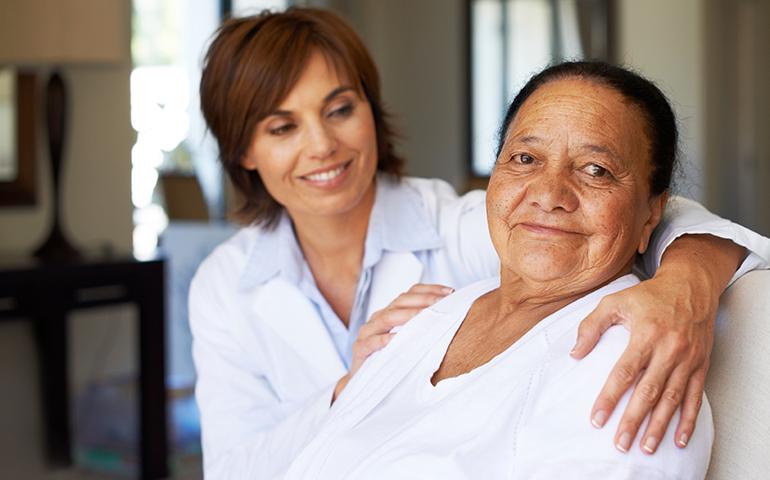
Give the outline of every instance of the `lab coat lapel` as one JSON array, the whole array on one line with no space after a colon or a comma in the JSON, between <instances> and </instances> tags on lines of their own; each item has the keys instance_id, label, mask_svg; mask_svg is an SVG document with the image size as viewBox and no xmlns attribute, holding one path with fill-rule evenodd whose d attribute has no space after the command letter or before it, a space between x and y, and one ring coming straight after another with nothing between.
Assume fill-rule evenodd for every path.
<instances>
[{"instance_id":1,"label":"lab coat lapel","mask_svg":"<svg viewBox=\"0 0 770 480\"><path fill-rule=\"evenodd\" d=\"M333 343L331 338L314 306L296 287L279 278L275 278L263 285L255 296L253 307L258 316L294 350L306 360L310 366L318 370L329 381L336 380L345 374L346 370Z\"/></svg>"},{"instance_id":2,"label":"lab coat lapel","mask_svg":"<svg viewBox=\"0 0 770 480\"><path fill-rule=\"evenodd\" d=\"M394 252L384 251L382 257L373 270L369 302L366 319L368 321L373 313L384 308L394 300L397 296L406 291L413 285L421 280L423 269L423 265L412 252Z\"/></svg>"}]
</instances>

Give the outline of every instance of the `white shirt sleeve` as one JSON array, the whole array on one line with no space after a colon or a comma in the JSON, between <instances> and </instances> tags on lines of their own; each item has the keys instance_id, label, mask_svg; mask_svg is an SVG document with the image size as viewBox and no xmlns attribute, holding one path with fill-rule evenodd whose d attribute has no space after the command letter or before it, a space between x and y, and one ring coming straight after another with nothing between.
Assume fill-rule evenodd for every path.
<instances>
[{"instance_id":1,"label":"white shirt sleeve","mask_svg":"<svg viewBox=\"0 0 770 480\"><path fill-rule=\"evenodd\" d=\"M193 355L197 372L196 394L201 420L205 478L209 480L255 478L270 478L285 468L296 454L311 438L329 411L334 385L330 385L309 398L295 402L282 402L259 369L258 352L247 352L243 345L243 340L232 332L231 323L239 314L233 305L219 297L227 292L220 286L218 296L216 281L208 275L199 273L192 282L190 293L190 322L193 335Z\"/></svg>"},{"instance_id":2,"label":"white shirt sleeve","mask_svg":"<svg viewBox=\"0 0 770 480\"><path fill-rule=\"evenodd\" d=\"M462 280L458 288L499 274L499 258L492 244L487 223L485 199L485 191L477 190L467 193L453 201L448 207L443 207L439 219L439 228L448 254L452 260L454 269Z\"/></svg>"},{"instance_id":3,"label":"white shirt sleeve","mask_svg":"<svg viewBox=\"0 0 770 480\"><path fill-rule=\"evenodd\" d=\"M677 238L686 234L708 234L729 240L746 248L748 255L732 278L730 284L747 272L757 269L765 269L770 267L770 239L752 231L747 228L711 213L699 203L682 197L674 196L669 201L663 219L654 232L652 236L650 247L643 257L643 271L648 276L652 277L660 264L663 253L668 246Z\"/></svg>"}]
</instances>

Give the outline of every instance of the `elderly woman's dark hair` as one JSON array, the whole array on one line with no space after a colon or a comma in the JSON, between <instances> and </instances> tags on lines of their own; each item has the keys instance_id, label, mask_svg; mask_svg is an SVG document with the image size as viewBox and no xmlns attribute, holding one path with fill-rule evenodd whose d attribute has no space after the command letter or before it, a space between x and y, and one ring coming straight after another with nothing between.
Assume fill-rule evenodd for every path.
<instances>
[{"instance_id":1,"label":"elderly woman's dark hair","mask_svg":"<svg viewBox=\"0 0 770 480\"><path fill-rule=\"evenodd\" d=\"M520 108L529 97L542 86L552 81L570 78L581 78L612 88L621 94L629 101L639 107L645 116L647 135L650 142L652 169L650 180L650 190L653 195L661 194L670 188L672 176L677 159L678 145L678 131L674 113L666 97L654 83L629 70L602 62L591 61L563 62L549 67L532 77L516 96L508 109L499 133L499 140L496 157L500 156L508 129Z\"/></svg>"},{"instance_id":2,"label":"elderly woman's dark hair","mask_svg":"<svg viewBox=\"0 0 770 480\"><path fill-rule=\"evenodd\" d=\"M274 226L283 209L267 192L257 172L243 168L240 163L251 142L257 124L276 109L298 81L312 51L320 51L337 68L337 73L355 83L370 104L374 119L378 153L377 169L398 176L402 173L403 161L394 151L394 133L382 104L378 71L362 41L345 21L331 12L310 8L290 8L282 13L263 12L255 16L231 19L224 22L217 31L205 57L200 87L201 108L208 127L217 141L222 164L237 191L241 194L244 200L237 217L245 223L255 223L269 228Z\"/></svg>"}]
</instances>

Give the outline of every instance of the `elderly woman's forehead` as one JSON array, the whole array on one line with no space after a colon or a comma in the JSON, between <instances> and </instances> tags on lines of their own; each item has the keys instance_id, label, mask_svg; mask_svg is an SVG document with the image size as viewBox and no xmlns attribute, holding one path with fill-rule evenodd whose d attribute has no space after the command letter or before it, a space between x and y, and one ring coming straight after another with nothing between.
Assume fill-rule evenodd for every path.
<instances>
[{"instance_id":1,"label":"elderly woman's forehead","mask_svg":"<svg viewBox=\"0 0 770 480\"><path fill-rule=\"evenodd\" d=\"M511 122L505 136L508 140L516 130L534 127L546 123L561 123L573 120L580 120L575 128L598 124L607 134L618 133L624 127L638 127L640 122L645 123L644 113L639 107L626 99L622 94L611 87L589 80L578 78L568 78L548 82L537 89L523 104Z\"/></svg>"},{"instance_id":2,"label":"elderly woman's forehead","mask_svg":"<svg viewBox=\"0 0 770 480\"><path fill-rule=\"evenodd\" d=\"M573 108L586 107L585 113L601 113L605 114L620 113L628 107L629 103L622 94L611 87L590 80L579 78L567 78L548 82L541 86L525 101L516 117L520 118L523 113L529 113L533 110L544 107L557 108ZM598 109L598 111L590 110L588 108Z\"/></svg>"}]
</instances>

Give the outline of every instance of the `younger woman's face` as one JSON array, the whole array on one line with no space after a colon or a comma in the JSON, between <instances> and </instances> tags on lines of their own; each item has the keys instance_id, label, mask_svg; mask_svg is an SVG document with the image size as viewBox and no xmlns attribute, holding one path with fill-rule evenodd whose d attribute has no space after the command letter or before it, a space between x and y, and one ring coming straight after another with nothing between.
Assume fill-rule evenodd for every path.
<instances>
[{"instance_id":1,"label":"younger woman's face","mask_svg":"<svg viewBox=\"0 0 770 480\"><path fill-rule=\"evenodd\" d=\"M331 216L348 214L365 203L372 203L374 192L374 179L377 163L377 141L374 121L370 105L357 84L339 76L332 62L316 50L311 55L298 81L277 109L257 124L250 146L240 163L245 169L257 171L270 195L280 204L284 206L295 221L304 216Z\"/></svg>"}]
</instances>

